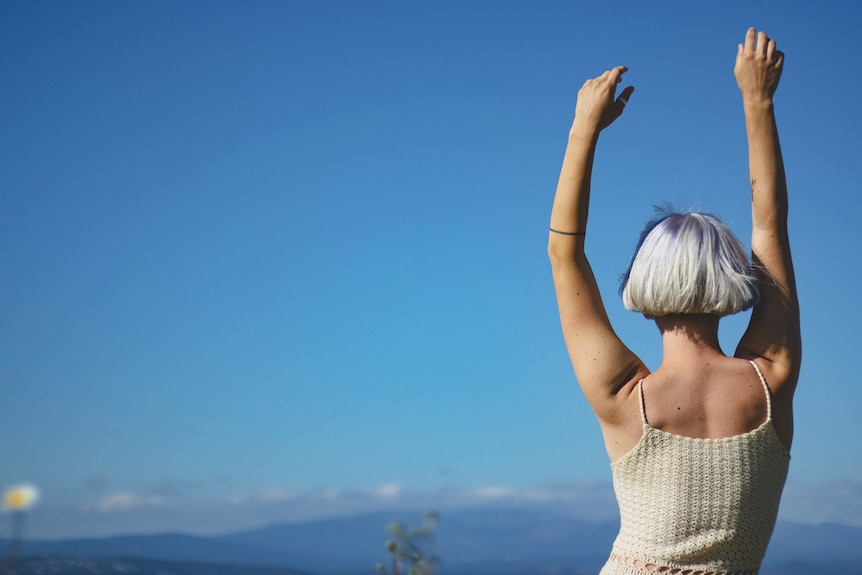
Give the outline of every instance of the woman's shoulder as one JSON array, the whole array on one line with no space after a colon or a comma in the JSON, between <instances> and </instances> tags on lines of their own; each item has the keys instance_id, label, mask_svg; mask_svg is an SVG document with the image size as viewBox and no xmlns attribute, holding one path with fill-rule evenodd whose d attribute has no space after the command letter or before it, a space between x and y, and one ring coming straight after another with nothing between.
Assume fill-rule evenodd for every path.
<instances>
[{"instance_id":1,"label":"woman's shoulder","mask_svg":"<svg viewBox=\"0 0 862 575\"><path fill-rule=\"evenodd\" d=\"M765 357L759 356L743 350L737 350L736 354L732 359L741 364L753 365L758 374L762 376L771 393L776 396L793 396L798 377L798 368L783 362L771 360Z\"/></svg>"}]
</instances>

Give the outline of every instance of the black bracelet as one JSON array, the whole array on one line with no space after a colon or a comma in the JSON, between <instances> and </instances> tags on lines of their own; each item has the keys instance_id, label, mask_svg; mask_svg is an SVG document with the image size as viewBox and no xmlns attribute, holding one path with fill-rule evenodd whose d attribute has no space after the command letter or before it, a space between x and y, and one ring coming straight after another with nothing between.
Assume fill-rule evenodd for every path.
<instances>
[{"instance_id":1,"label":"black bracelet","mask_svg":"<svg viewBox=\"0 0 862 575\"><path fill-rule=\"evenodd\" d=\"M555 233L563 235L572 236L585 236L585 232L568 232L557 230L549 227L549 231Z\"/></svg>"}]
</instances>

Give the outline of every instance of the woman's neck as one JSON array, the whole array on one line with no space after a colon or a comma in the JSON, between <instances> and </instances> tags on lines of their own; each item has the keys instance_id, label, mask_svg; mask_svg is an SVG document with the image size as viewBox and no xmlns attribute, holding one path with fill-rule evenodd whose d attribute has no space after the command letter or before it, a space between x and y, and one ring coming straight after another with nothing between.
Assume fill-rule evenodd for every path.
<instances>
[{"instance_id":1,"label":"woman's neck","mask_svg":"<svg viewBox=\"0 0 862 575\"><path fill-rule=\"evenodd\" d=\"M719 316L700 314L676 314L655 318L655 322L661 333L663 344L663 358L662 365L668 367L682 363L688 366L706 361L717 356L724 356L718 340L718 332Z\"/></svg>"}]
</instances>

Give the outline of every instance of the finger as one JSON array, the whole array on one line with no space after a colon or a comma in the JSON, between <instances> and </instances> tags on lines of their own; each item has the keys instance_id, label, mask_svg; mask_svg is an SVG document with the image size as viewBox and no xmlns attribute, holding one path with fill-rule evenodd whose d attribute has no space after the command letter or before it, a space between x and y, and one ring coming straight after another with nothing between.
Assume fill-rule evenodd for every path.
<instances>
[{"instance_id":1,"label":"finger","mask_svg":"<svg viewBox=\"0 0 862 575\"><path fill-rule=\"evenodd\" d=\"M629 86L622 90L622 91L616 100L616 103L621 105L624 108L627 104L631 96L634 91L634 86Z\"/></svg>"},{"instance_id":2,"label":"finger","mask_svg":"<svg viewBox=\"0 0 862 575\"><path fill-rule=\"evenodd\" d=\"M784 53L780 51L776 50L775 53L775 67L779 70L781 70L783 66L784 58Z\"/></svg>"},{"instance_id":3,"label":"finger","mask_svg":"<svg viewBox=\"0 0 862 575\"><path fill-rule=\"evenodd\" d=\"M767 46L769 40L765 32L762 31L757 34L757 41L756 52L759 54L765 54Z\"/></svg>"},{"instance_id":4,"label":"finger","mask_svg":"<svg viewBox=\"0 0 862 575\"><path fill-rule=\"evenodd\" d=\"M754 52L756 45L756 30L752 27L747 30L744 41L744 52Z\"/></svg>"},{"instance_id":5,"label":"finger","mask_svg":"<svg viewBox=\"0 0 862 575\"><path fill-rule=\"evenodd\" d=\"M776 43L774 39L769 39L766 48L766 54L767 62L772 62L774 58L774 54L776 50Z\"/></svg>"},{"instance_id":6,"label":"finger","mask_svg":"<svg viewBox=\"0 0 862 575\"><path fill-rule=\"evenodd\" d=\"M616 84L620 82L624 73L628 70L626 66L617 66L608 72L609 76L608 75L608 80Z\"/></svg>"}]
</instances>

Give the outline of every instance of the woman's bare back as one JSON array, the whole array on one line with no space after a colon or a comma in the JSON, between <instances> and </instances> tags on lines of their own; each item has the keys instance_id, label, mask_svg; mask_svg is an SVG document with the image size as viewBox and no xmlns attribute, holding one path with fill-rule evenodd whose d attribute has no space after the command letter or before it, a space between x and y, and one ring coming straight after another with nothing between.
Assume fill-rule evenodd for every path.
<instances>
[{"instance_id":1,"label":"woman's bare back","mask_svg":"<svg viewBox=\"0 0 862 575\"><path fill-rule=\"evenodd\" d=\"M736 358L724 357L699 367L682 372L670 372L659 369L643 380L643 393L647 422L651 427L682 436L698 438L720 438L738 435L754 430L767 421L767 400L764 388L756 371L748 361Z\"/></svg>"}]
</instances>

